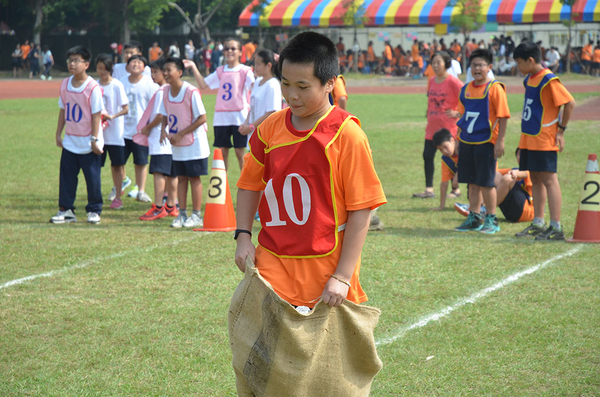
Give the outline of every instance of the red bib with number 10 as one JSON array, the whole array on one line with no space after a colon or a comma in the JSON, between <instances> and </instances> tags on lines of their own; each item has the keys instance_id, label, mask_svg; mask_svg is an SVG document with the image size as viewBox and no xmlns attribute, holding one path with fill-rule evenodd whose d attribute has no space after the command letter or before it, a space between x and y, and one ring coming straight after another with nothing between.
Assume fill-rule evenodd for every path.
<instances>
[{"instance_id":1,"label":"red bib with number 10","mask_svg":"<svg viewBox=\"0 0 600 397\"><path fill-rule=\"evenodd\" d=\"M261 246L275 255L282 257L319 257L331 254L338 245L338 220L333 182L334 175L328 154L328 149L339 136L346 122L352 119L360 125L359 119L336 107L332 107L307 135L291 142L265 149L263 180L267 183L259 208L259 213L263 227L259 235L258 240Z\"/></svg>"}]
</instances>

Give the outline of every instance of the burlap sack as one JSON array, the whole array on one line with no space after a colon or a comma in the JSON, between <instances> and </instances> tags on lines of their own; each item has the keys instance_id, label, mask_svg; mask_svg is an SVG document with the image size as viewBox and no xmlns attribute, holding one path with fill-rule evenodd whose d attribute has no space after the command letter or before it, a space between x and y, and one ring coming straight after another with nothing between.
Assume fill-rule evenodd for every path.
<instances>
[{"instance_id":1,"label":"burlap sack","mask_svg":"<svg viewBox=\"0 0 600 397\"><path fill-rule=\"evenodd\" d=\"M373 331L377 324L380 313L378 309L345 301L340 307L332 308L320 301L308 315L299 314L292 306L277 295L252 264L248 261L244 278L235 291L229 308L229 340L233 355L233 365L236 377L236 384L239 396L296 396L300 397L331 396L368 396L373 378L383 366L375 347Z\"/></svg>"}]
</instances>

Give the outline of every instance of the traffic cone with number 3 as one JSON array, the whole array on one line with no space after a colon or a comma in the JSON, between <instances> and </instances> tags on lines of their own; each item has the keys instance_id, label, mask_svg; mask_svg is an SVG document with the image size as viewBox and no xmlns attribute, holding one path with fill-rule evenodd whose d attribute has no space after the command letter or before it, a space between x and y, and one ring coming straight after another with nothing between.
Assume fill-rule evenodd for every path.
<instances>
[{"instance_id":1,"label":"traffic cone with number 3","mask_svg":"<svg viewBox=\"0 0 600 397\"><path fill-rule=\"evenodd\" d=\"M575 226L574 235L568 242L592 243L600 243L600 173L596 154L589 154L584 181L584 185L581 195Z\"/></svg>"},{"instance_id":2,"label":"traffic cone with number 3","mask_svg":"<svg viewBox=\"0 0 600 397\"><path fill-rule=\"evenodd\" d=\"M204 220L203 227L194 229L194 231L222 232L233 231L236 229L236 219L227 178L227 174L221 150L216 148L214 153L211 173L209 183L208 197L205 208Z\"/></svg>"}]
</instances>

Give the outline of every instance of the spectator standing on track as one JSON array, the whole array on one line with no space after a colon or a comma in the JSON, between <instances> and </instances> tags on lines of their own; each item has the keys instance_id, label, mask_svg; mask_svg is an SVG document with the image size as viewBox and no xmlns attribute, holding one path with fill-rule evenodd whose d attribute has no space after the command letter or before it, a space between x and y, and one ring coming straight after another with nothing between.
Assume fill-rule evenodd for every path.
<instances>
[{"instance_id":1,"label":"spectator standing on track","mask_svg":"<svg viewBox=\"0 0 600 397\"><path fill-rule=\"evenodd\" d=\"M31 47L31 51L29 53L28 58L30 65L30 73L29 77L30 79L36 76L40 75L40 60L41 56L39 52L39 47L36 43L32 43Z\"/></svg>"},{"instance_id":2,"label":"spectator standing on track","mask_svg":"<svg viewBox=\"0 0 600 397\"><path fill-rule=\"evenodd\" d=\"M28 58L30 50L31 52L31 47L28 40L25 40L25 44L21 45L22 60L22 64L23 70L29 69L29 60Z\"/></svg>"},{"instance_id":3,"label":"spectator standing on track","mask_svg":"<svg viewBox=\"0 0 600 397\"><path fill-rule=\"evenodd\" d=\"M13 78L17 78L17 73L21 78L22 70L22 64L23 62L21 46L18 42L16 46L16 47L11 56L12 57L13 73Z\"/></svg>"},{"instance_id":4,"label":"spectator standing on track","mask_svg":"<svg viewBox=\"0 0 600 397\"><path fill-rule=\"evenodd\" d=\"M167 56L167 57L180 58L181 56L179 47L177 41L173 41L173 42L169 48L169 50Z\"/></svg>"}]
</instances>

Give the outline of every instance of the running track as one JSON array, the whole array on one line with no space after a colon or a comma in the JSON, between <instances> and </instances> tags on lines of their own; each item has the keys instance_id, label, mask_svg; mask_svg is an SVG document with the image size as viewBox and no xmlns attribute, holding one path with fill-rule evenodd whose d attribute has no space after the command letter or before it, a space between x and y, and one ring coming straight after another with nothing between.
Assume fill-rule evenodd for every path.
<instances>
[{"instance_id":1,"label":"running track","mask_svg":"<svg viewBox=\"0 0 600 397\"><path fill-rule=\"evenodd\" d=\"M58 78L52 81L31 80L23 79L18 80L6 79L0 80L0 99L56 98L57 98L62 78ZM425 94L425 85L375 85L373 86L348 86L347 91L350 95L355 94ZM583 101L580 106L576 106L574 117L577 120L600 120L600 98ZM568 90L573 93L577 93L600 92L600 84L593 82L576 82L566 84ZM523 94L524 90L523 86L516 81L507 82L507 87L508 93ZM216 94L216 90L203 90L202 94Z\"/></svg>"}]
</instances>

